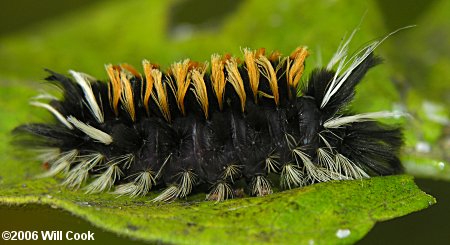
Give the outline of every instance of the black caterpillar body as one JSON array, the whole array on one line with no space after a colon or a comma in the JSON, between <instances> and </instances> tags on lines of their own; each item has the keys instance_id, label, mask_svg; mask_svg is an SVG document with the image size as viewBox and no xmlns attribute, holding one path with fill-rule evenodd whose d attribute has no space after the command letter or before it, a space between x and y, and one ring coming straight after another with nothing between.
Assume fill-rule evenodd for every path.
<instances>
[{"instance_id":1,"label":"black caterpillar body","mask_svg":"<svg viewBox=\"0 0 450 245\"><path fill-rule=\"evenodd\" d=\"M156 65L143 61L144 75L125 64L120 66L106 65L109 82L102 82L82 73L70 71L74 79L51 71L47 80L62 88L64 98L60 100L49 95L38 96L30 103L48 110L57 118L57 123L39 123L22 125L15 130L33 137L32 144L42 151L42 160L50 165L44 176L61 174L65 177L64 184L70 188L79 188L86 182L85 190L91 193L113 190L117 194L135 196L147 194L151 189L164 189L153 201L168 201L183 197L203 186L210 188L206 199L220 201L234 196L237 182L246 183L248 194L258 196L270 194L275 181L267 175L277 176L282 189L287 189L332 180L360 179L371 176L397 174L403 170L397 155L402 142L400 129L375 122L376 118L391 117L397 114L387 111L352 115L346 108L353 98L356 86L370 68L381 62L373 53L380 40L372 43L351 57L347 57L347 43L343 43L326 68L314 70L306 82L299 84L308 52L305 48L298 48L289 56L283 57L277 52L265 57L264 50L244 50L244 62L229 56L212 55L210 70L207 63L197 63L187 60L173 64L167 72L161 72ZM337 71L331 70L337 63Z\"/></svg>"}]
</instances>

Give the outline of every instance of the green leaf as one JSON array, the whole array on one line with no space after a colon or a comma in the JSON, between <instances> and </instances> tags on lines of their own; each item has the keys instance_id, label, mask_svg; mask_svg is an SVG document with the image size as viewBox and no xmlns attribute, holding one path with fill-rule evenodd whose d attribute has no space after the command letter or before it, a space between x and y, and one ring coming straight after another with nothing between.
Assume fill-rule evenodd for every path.
<instances>
[{"instance_id":1,"label":"green leaf","mask_svg":"<svg viewBox=\"0 0 450 245\"><path fill-rule=\"evenodd\" d=\"M132 200L125 198L116 198L110 194L94 195L85 195L80 192L71 192L57 186L54 180L38 180L25 182L20 185L7 186L0 191L0 202L17 204L24 203L50 204L67 210L90 221L96 225L115 232L149 241L158 241L179 244L256 244L305 244L309 243L320 244L351 244L362 238L373 226L375 222L389 219L407 214L427 207L435 202L434 198L422 192L409 176L390 176L363 180L323 183L270 195L265 197L236 199L218 203L200 201L184 202L182 201L160 205L149 202L147 198Z\"/></svg>"}]
</instances>

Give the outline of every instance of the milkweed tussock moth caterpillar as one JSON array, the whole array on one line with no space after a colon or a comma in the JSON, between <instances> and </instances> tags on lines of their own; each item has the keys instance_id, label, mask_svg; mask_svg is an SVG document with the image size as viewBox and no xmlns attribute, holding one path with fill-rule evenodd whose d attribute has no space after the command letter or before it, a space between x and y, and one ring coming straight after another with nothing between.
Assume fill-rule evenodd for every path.
<instances>
[{"instance_id":1,"label":"milkweed tussock moth caterpillar","mask_svg":"<svg viewBox=\"0 0 450 245\"><path fill-rule=\"evenodd\" d=\"M369 69L381 62L372 52L384 39L372 42L352 56L348 56L348 46L353 34L343 41L327 66L313 70L306 82L300 84L309 50L301 46L286 57L277 52L266 55L264 49L255 50L243 49L243 61L234 56L213 54L209 62L199 63L188 59L172 64L166 72L147 60L143 60L143 74L129 65L105 65L108 81L102 82L84 73L70 70L72 78L47 70L51 74L46 79L63 90L63 99L50 96L39 96L30 104L46 109L55 116L57 122L26 124L18 127L15 131L30 135L37 140L23 142L40 147L43 153L40 158L51 166L43 176L64 175L64 186L75 189L83 187L89 194L112 190L117 195L142 196L155 189L163 189L153 201L164 202L187 196L200 185L209 186L208 200L221 201L233 197L236 181L245 180L249 195L260 196L272 194L273 181L267 175L276 174L282 189L289 189L325 181L367 178L371 176L396 174L403 170L397 155L402 142L401 129L376 122L377 118L396 117L398 113L385 111L357 114L348 113L347 105L354 98L355 88ZM302 95L297 97L298 87Z\"/></svg>"}]
</instances>

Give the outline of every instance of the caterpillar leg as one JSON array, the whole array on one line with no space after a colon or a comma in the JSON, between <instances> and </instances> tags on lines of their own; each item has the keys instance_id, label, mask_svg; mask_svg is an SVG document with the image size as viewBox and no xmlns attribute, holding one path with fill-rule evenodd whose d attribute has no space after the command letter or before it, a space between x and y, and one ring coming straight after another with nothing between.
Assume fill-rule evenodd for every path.
<instances>
[{"instance_id":1,"label":"caterpillar leg","mask_svg":"<svg viewBox=\"0 0 450 245\"><path fill-rule=\"evenodd\" d=\"M114 192L114 194L123 195L127 195L132 197L141 196L145 196L151 189L155 184L156 186L156 177L154 172L150 170L145 171L141 172L135 174L136 176L133 181L117 186Z\"/></svg>"},{"instance_id":2,"label":"caterpillar leg","mask_svg":"<svg viewBox=\"0 0 450 245\"><path fill-rule=\"evenodd\" d=\"M222 201L226 200L230 198L233 198L233 192L232 188L230 184L224 181L221 181L216 183L211 187L211 190L208 195L207 193L206 200L219 202Z\"/></svg>"},{"instance_id":3,"label":"caterpillar leg","mask_svg":"<svg viewBox=\"0 0 450 245\"><path fill-rule=\"evenodd\" d=\"M154 197L153 202L163 202L172 201L178 198L183 198L190 194L192 190L192 188L196 185L197 181L197 178L195 173L190 170L186 170L177 174L178 182L179 183L173 184L171 185L167 188L159 195L155 198Z\"/></svg>"},{"instance_id":4,"label":"caterpillar leg","mask_svg":"<svg viewBox=\"0 0 450 245\"><path fill-rule=\"evenodd\" d=\"M281 188L286 189L290 189L298 187L304 186L306 183L303 171L301 169L296 163L287 163L282 166L282 169L280 177L280 184Z\"/></svg>"},{"instance_id":5,"label":"caterpillar leg","mask_svg":"<svg viewBox=\"0 0 450 245\"><path fill-rule=\"evenodd\" d=\"M265 196L273 193L273 192L270 181L268 180L266 176L261 175L257 175L252 178L250 186L251 192L252 195L257 196Z\"/></svg>"}]
</instances>

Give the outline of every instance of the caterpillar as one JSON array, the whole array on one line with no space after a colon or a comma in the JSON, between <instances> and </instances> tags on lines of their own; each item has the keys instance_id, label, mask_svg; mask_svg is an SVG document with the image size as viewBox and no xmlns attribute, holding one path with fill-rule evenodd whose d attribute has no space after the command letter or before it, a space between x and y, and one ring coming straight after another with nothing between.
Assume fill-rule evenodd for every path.
<instances>
[{"instance_id":1,"label":"caterpillar","mask_svg":"<svg viewBox=\"0 0 450 245\"><path fill-rule=\"evenodd\" d=\"M302 78L309 52L306 47L298 47L288 57L276 52L266 55L264 49L243 49L243 60L230 55L212 55L210 62L199 63L188 59L174 63L165 71L147 60L142 61L143 73L127 64L105 66L109 81L104 82L82 72L70 71L72 78L49 70L47 80L62 90L62 99L44 93L31 100L31 105L46 109L56 118L53 122L31 123L18 126L13 132L27 136L20 142L37 148L41 152L39 159L48 164L48 170L42 176L64 175L62 184L71 189L84 188L87 193L110 191L118 195L143 196L153 189L161 190L153 202L165 202L187 197L192 191L206 191L206 200L219 201L239 196L238 186L245 186L245 193L254 196L264 196L272 193L278 183L281 189L290 189L325 181L368 178L372 176L396 174L403 171L398 155L403 140L400 127L380 123L376 119L399 116L396 112L385 111L356 114L349 111L348 104L353 100L356 86L370 69L382 61L374 53L374 49L385 39L374 41L350 56L347 49L354 32L348 39L344 39L326 67L314 69L307 79Z\"/></svg>"}]
</instances>

